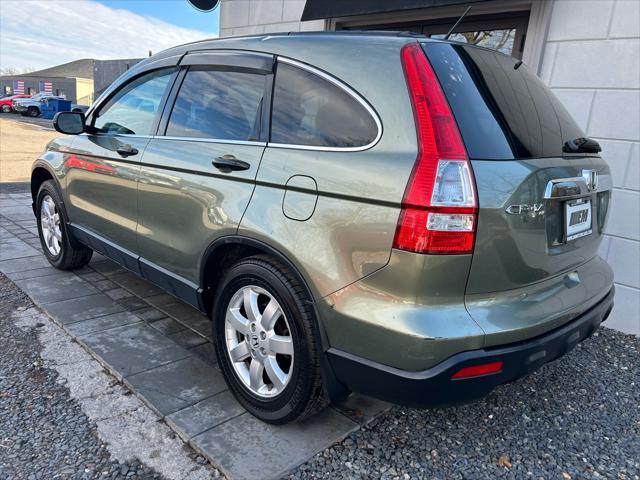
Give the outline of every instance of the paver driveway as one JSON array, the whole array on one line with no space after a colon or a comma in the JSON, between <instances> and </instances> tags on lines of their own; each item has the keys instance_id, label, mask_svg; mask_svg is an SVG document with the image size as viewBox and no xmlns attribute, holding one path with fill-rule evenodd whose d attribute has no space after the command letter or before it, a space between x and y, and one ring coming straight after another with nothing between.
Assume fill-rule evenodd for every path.
<instances>
[{"instance_id":1,"label":"paver driveway","mask_svg":"<svg viewBox=\"0 0 640 480\"><path fill-rule=\"evenodd\" d=\"M94 255L89 265L73 272L62 272L51 267L41 253L29 194L6 194L0 194L3 209L0 213L0 271L10 278L49 315L104 365L108 371L138 395L188 443L232 478L253 479L278 478L324 449L358 429L360 425L386 409L388 404L359 397L351 398L346 405L328 408L320 414L300 424L277 427L262 423L246 412L232 397L217 367L209 320L199 312L98 254Z\"/></svg>"},{"instance_id":2,"label":"paver driveway","mask_svg":"<svg viewBox=\"0 0 640 480\"><path fill-rule=\"evenodd\" d=\"M331 408L307 424L271 428L243 412L228 391L222 388L208 336L208 321L197 312L96 255L88 268L72 274L58 274L40 254L32 215L27 208L28 196L0 194L0 269L35 298L42 294L42 306L57 322L89 348L105 365L143 398L191 445L205 453L232 478L268 478L286 474L292 478L369 478L374 479L449 478L601 478L640 479L640 339L604 328L563 358L514 383L502 386L478 403L453 408L422 411L395 407L359 429L360 423L387 409L385 404L355 397L339 411ZM73 287L61 289L54 285L66 277ZM289 474L290 469L317 453ZM333 443L345 435L345 441Z\"/></svg>"}]
</instances>

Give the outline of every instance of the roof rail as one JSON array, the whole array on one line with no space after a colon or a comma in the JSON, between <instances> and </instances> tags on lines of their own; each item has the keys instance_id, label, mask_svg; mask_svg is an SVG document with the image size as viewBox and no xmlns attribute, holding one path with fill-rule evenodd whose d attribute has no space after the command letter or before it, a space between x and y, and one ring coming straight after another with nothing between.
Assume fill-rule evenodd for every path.
<instances>
[{"instance_id":1,"label":"roof rail","mask_svg":"<svg viewBox=\"0 0 640 480\"><path fill-rule=\"evenodd\" d=\"M286 32L270 34L262 34L265 36L269 35L270 36L284 35L291 36L317 35L317 34L354 36L361 35L365 36L368 35L380 36L399 37L407 37L426 38L426 36L419 33L408 31L377 30L342 30L330 31L318 30L320 31Z\"/></svg>"}]
</instances>

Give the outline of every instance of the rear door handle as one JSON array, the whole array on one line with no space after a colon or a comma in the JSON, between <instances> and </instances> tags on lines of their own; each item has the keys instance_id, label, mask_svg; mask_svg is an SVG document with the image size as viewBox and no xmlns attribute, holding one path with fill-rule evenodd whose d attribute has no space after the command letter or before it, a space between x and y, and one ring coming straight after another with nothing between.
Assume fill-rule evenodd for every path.
<instances>
[{"instance_id":1,"label":"rear door handle","mask_svg":"<svg viewBox=\"0 0 640 480\"><path fill-rule=\"evenodd\" d=\"M225 173L236 171L247 170L250 168L250 164L244 161L238 159L232 155L227 154L222 156L216 157L212 162L213 166Z\"/></svg>"},{"instance_id":2,"label":"rear door handle","mask_svg":"<svg viewBox=\"0 0 640 480\"><path fill-rule=\"evenodd\" d=\"M116 151L120 156L125 157L131 156L135 155L139 153L138 149L134 148L131 144L125 144L118 147L117 147Z\"/></svg>"}]
</instances>

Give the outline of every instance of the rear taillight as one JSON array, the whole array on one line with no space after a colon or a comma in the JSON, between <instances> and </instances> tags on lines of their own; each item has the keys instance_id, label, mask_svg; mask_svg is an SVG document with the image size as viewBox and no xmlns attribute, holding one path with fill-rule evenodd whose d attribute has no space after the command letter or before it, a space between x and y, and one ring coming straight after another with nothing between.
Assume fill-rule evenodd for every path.
<instances>
[{"instance_id":1,"label":"rear taillight","mask_svg":"<svg viewBox=\"0 0 640 480\"><path fill-rule=\"evenodd\" d=\"M394 248L421 253L440 254L470 254L473 248L477 218L477 202L472 170L457 125L438 81L419 43L404 46L400 55L413 108L418 144L418 154L403 200L402 209L394 240Z\"/></svg>"}]
</instances>

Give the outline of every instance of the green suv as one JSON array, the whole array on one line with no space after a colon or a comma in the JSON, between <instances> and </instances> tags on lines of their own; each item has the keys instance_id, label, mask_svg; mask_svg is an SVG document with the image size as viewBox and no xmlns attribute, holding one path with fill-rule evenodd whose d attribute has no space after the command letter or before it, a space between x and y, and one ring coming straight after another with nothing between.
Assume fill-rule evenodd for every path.
<instances>
[{"instance_id":1,"label":"green suv","mask_svg":"<svg viewBox=\"0 0 640 480\"><path fill-rule=\"evenodd\" d=\"M587 138L549 89L519 61L491 50L404 34L355 32L268 35L198 42L166 50L136 65L116 81L86 113L59 113L53 124L66 136L51 142L33 167L31 188L44 254L55 267L69 270L86 264L95 250L210 316L219 365L232 391L247 410L266 422L283 423L304 417L353 391L410 406L446 405L476 399L562 355L591 334L607 316L613 305L612 269L598 256L612 187L611 175L595 141Z\"/></svg>"}]
</instances>

